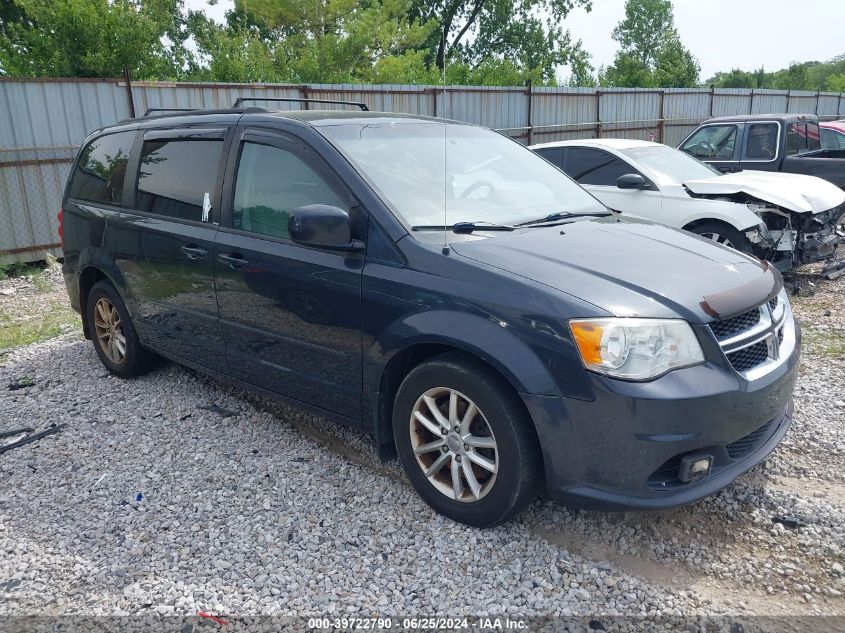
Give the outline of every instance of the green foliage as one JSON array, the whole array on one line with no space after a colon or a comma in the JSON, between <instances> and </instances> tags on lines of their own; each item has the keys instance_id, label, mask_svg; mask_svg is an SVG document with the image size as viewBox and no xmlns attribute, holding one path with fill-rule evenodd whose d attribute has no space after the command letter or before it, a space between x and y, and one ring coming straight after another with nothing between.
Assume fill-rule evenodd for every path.
<instances>
[{"instance_id":1,"label":"green foliage","mask_svg":"<svg viewBox=\"0 0 845 633\"><path fill-rule=\"evenodd\" d=\"M424 63L424 53L418 50L436 26L432 23L424 24L409 18L410 0L374 0L367 2L352 0L295 0L284 2L273 0L237 0L233 11L228 13L226 25L218 25L198 12L192 12L188 19L190 31L194 33L201 59L208 60L195 71L200 78L218 81L252 81L307 82L395 81L394 77L411 81L430 78Z\"/></svg>"},{"instance_id":2,"label":"green foliage","mask_svg":"<svg viewBox=\"0 0 845 633\"><path fill-rule=\"evenodd\" d=\"M654 86L653 70L641 61L635 54L621 51L616 55L613 65L599 71L599 82L602 86L625 87L641 87L646 88Z\"/></svg>"},{"instance_id":3,"label":"green foliage","mask_svg":"<svg viewBox=\"0 0 845 633\"><path fill-rule=\"evenodd\" d=\"M689 50L685 48L678 37L669 38L656 51L653 74L653 82L655 86L663 88L670 87L693 87L698 85L700 68L696 59Z\"/></svg>"},{"instance_id":4,"label":"green foliage","mask_svg":"<svg viewBox=\"0 0 845 633\"><path fill-rule=\"evenodd\" d=\"M188 36L182 13L182 0L7 0L2 7L3 25L0 29L0 74L20 76L93 77L117 77L127 67L136 79L170 79L183 77L189 58L184 44ZM13 22L6 21L7 17L15 18Z\"/></svg>"},{"instance_id":5,"label":"green foliage","mask_svg":"<svg viewBox=\"0 0 845 633\"><path fill-rule=\"evenodd\" d=\"M841 74L829 76L826 81L826 91L837 92L841 93L845 92L845 73Z\"/></svg>"},{"instance_id":6,"label":"green foliage","mask_svg":"<svg viewBox=\"0 0 845 633\"><path fill-rule=\"evenodd\" d=\"M443 66L448 67L449 80L486 84L554 84L559 67L569 65L575 78L590 81L589 54L561 25L573 7L590 8L590 0L287 0L236 0L223 25L211 20L201 11L184 12L183 0L0 0L0 75L33 76L118 77L126 66L135 79L184 79L238 82L315 82L440 83Z\"/></svg>"},{"instance_id":7,"label":"green foliage","mask_svg":"<svg viewBox=\"0 0 845 633\"><path fill-rule=\"evenodd\" d=\"M612 65L599 71L599 82L604 86L633 87L692 87L698 85L700 68L696 59L683 45L674 23L671 0L626 0L625 17L614 29L612 36L620 45L620 50L617 54Z\"/></svg>"},{"instance_id":8,"label":"green foliage","mask_svg":"<svg viewBox=\"0 0 845 633\"><path fill-rule=\"evenodd\" d=\"M718 73L706 82L720 88L743 88L818 91L845 92L845 55L841 55L826 62L815 61L800 63L792 63L789 67L768 73L762 68L752 72L734 69L728 72Z\"/></svg>"},{"instance_id":9,"label":"green foliage","mask_svg":"<svg viewBox=\"0 0 845 633\"><path fill-rule=\"evenodd\" d=\"M654 64L665 39L666 33L674 33L674 18L671 0L627 0L625 7L625 18L613 29L612 38L619 43L622 50L626 53L635 56L643 66L650 67Z\"/></svg>"}]
</instances>

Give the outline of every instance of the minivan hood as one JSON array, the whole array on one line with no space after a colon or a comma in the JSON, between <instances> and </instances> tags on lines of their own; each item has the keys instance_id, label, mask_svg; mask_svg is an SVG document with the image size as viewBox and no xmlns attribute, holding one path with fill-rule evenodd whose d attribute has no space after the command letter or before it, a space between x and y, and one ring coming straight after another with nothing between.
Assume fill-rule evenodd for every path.
<instances>
[{"instance_id":1,"label":"minivan hood","mask_svg":"<svg viewBox=\"0 0 845 633\"><path fill-rule=\"evenodd\" d=\"M613 216L544 228L534 228L512 233L495 233L493 237L455 242L450 245L457 254L535 281L592 304L612 315L633 317L684 318L692 322L705 323L716 317L730 316L761 304L781 288L780 276L767 264L684 231L642 220ZM578 314L587 317L597 314Z\"/></svg>"},{"instance_id":2,"label":"minivan hood","mask_svg":"<svg viewBox=\"0 0 845 633\"><path fill-rule=\"evenodd\" d=\"M845 202L845 192L830 182L813 176L775 172L753 171L743 171L710 178L683 181L683 185L691 192L698 195L732 195L743 193L797 213L817 213L834 208Z\"/></svg>"}]
</instances>

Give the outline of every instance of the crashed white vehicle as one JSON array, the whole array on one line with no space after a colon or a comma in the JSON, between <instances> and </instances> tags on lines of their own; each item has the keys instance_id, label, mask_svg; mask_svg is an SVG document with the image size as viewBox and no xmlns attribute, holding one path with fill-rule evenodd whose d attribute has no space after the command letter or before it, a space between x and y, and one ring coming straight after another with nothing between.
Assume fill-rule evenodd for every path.
<instances>
[{"instance_id":1,"label":"crashed white vehicle","mask_svg":"<svg viewBox=\"0 0 845 633\"><path fill-rule=\"evenodd\" d=\"M800 264L831 259L838 244L845 244L845 192L829 182L812 176L783 173L752 171L724 174L680 151L661 144L639 140L602 138L576 141L564 141L535 145L530 148L560 168L610 208L629 216L643 218L681 228L770 261L782 272Z\"/></svg>"}]
</instances>

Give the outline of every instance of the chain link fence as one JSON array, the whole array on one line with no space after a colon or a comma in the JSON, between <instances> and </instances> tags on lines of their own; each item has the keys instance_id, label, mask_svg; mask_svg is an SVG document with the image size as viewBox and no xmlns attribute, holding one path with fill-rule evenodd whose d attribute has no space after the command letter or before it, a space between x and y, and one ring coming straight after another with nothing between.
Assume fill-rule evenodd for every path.
<instances>
[{"instance_id":1,"label":"chain link fence","mask_svg":"<svg viewBox=\"0 0 845 633\"><path fill-rule=\"evenodd\" d=\"M4 212L0 213L0 265L19 261L32 261L45 259L48 254L59 256L59 245L57 213L60 207L63 189L77 146L64 146L21 148L0 148L0 198ZM26 214L19 210L30 210Z\"/></svg>"}]
</instances>

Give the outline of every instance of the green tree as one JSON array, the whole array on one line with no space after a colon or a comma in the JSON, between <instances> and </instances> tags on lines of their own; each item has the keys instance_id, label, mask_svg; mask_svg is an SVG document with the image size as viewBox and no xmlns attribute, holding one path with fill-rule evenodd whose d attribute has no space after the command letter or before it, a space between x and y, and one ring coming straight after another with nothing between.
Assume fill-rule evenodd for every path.
<instances>
[{"instance_id":1,"label":"green tree","mask_svg":"<svg viewBox=\"0 0 845 633\"><path fill-rule=\"evenodd\" d=\"M600 72L600 83L606 86L635 87L690 87L698 85L700 68L696 59L683 45L674 23L672 4L670 0L627 0L625 6L625 17L612 32L612 38L621 45L612 65Z\"/></svg>"},{"instance_id":2,"label":"green tree","mask_svg":"<svg viewBox=\"0 0 845 633\"><path fill-rule=\"evenodd\" d=\"M613 64L606 68L599 69L599 81L601 86L628 87L641 87L646 88L654 86L654 76L651 68L642 62L640 58L633 54L620 51L616 56Z\"/></svg>"},{"instance_id":3,"label":"green tree","mask_svg":"<svg viewBox=\"0 0 845 633\"><path fill-rule=\"evenodd\" d=\"M725 88L749 88L816 91L837 91L838 82L837 77L845 76L845 55L841 55L830 60L823 62L813 61L800 63L794 62L786 68L771 72L767 72L762 68L752 72L734 69L727 73L723 72L718 73L709 79L706 83Z\"/></svg>"},{"instance_id":4,"label":"green tree","mask_svg":"<svg viewBox=\"0 0 845 633\"><path fill-rule=\"evenodd\" d=\"M619 43L622 51L637 58L643 66L652 67L663 44L667 33L675 34L673 10L671 0L627 0L625 7L625 18L613 29L612 38Z\"/></svg>"},{"instance_id":5,"label":"green tree","mask_svg":"<svg viewBox=\"0 0 845 633\"><path fill-rule=\"evenodd\" d=\"M589 65L589 57L579 40L574 40L569 32L562 27L566 17L574 8L583 7L589 11L592 5L590 0L435 0L413 0L410 16L424 23L435 23L437 27L425 42L428 53L426 60L442 70L445 64L466 64L470 72L486 67L490 68L507 61L509 67L520 69L522 80L537 79L545 83L554 83L558 66L570 66L574 73L582 73Z\"/></svg>"},{"instance_id":6,"label":"green tree","mask_svg":"<svg viewBox=\"0 0 845 633\"><path fill-rule=\"evenodd\" d=\"M189 15L190 31L194 34L201 59L206 61L197 71L197 75L216 80L232 80L232 76L245 75L247 80L317 82L376 81L395 76L426 78L423 54L418 51L436 25L409 19L410 0L373 0L366 2L350 0L236 0L234 10L227 13L227 24L221 27L197 11Z\"/></svg>"},{"instance_id":7,"label":"green tree","mask_svg":"<svg viewBox=\"0 0 845 633\"><path fill-rule=\"evenodd\" d=\"M757 88L755 78L751 73L738 69L732 69L728 72L719 73L710 79L708 83L721 88Z\"/></svg>"},{"instance_id":8,"label":"green tree","mask_svg":"<svg viewBox=\"0 0 845 633\"><path fill-rule=\"evenodd\" d=\"M692 87L698 85L700 68L696 58L683 45L678 37L668 39L657 50L654 62L653 79L653 84L660 87Z\"/></svg>"},{"instance_id":9,"label":"green tree","mask_svg":"<svg viewBox=\"0 0 845 633\"><path fill-rule=\"evenodd\" d=\"M97 77L117 77L127 67L135 78L151 79L173 79L183 77L190 64L190 56L185 46L188 34L185 28L181 0L7 0L3 5L0 32L0 73L17 76Z\"/></svg>"},{"instance_id":10,"label":"green tree","mask_svg":"<svg viewBox=\"0 0 845 633\"><path fill-rule=\"evenodd\" d=\"M826 90L833 92L845 93L845 74L841 74L837 75L832 75L827 78L826 83Z\"/></svg>"}]
</instances>

